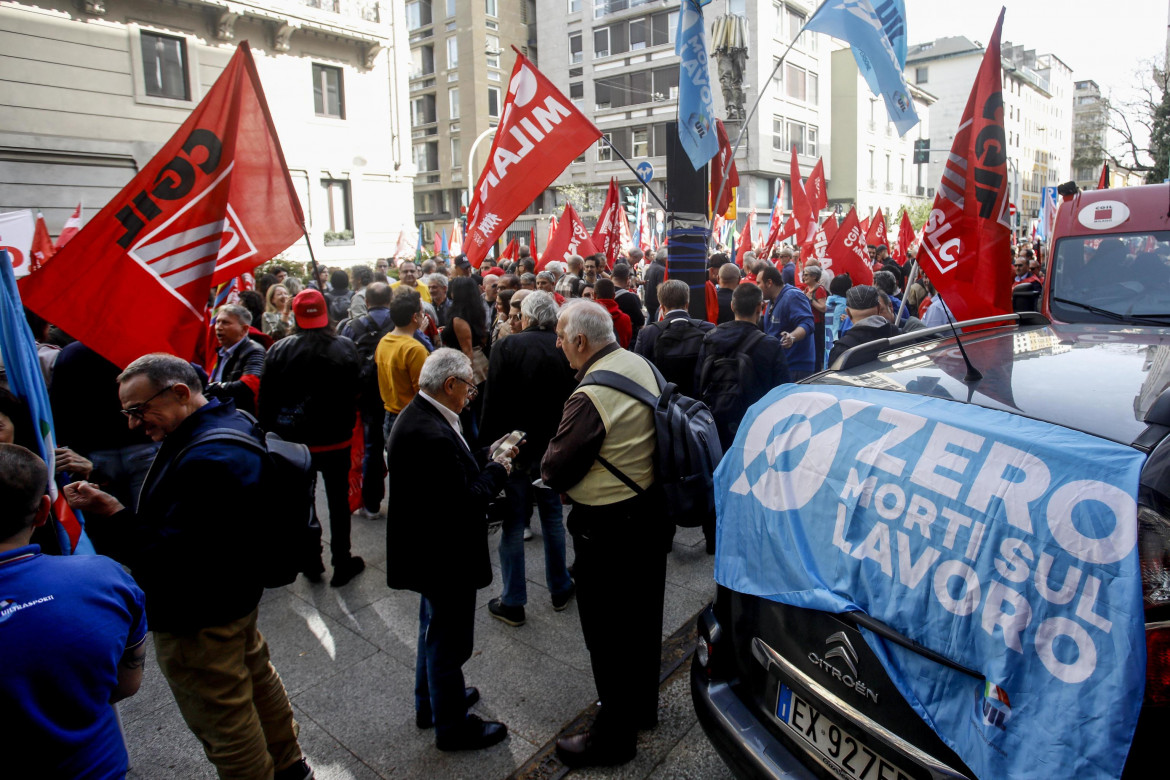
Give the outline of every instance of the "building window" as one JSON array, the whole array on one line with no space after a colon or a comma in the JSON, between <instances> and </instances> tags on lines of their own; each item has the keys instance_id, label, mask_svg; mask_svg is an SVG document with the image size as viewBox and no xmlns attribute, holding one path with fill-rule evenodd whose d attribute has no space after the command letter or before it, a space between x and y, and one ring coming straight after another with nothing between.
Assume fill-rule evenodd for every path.
<instances>
[{"instance_id":1,"label":"building window","mask_svg":"<svg viewBox=\"0 0 1170 780\"><path fill-rule=\"evenodd\" d=\"M431 4L430 0L410 0L405 4L407 27L408 30L414 30L432 24L431 8Z\"/></svg>"},{"instance_id":2,"label":"building window","mask_svg":"<svg viewBox=\"0 0 1170 780\"><path fill-rule=\"evenodd\" d=\"M459 87L453 87L448 90L449 104L449 119L456 119L460 118L460 102Z\"/></svg>"},{"instance_id":3,"label":"building window","mask_svg":"<svg viewBox=\"0 0 1170 780\"><path fill-rule=\"evenodd\" d=\"M187 52L185 39L141 30L140 39L145 92L147 96L187 101L190 100Z\"/></svg>"},{"instance_id":4,"label":"building window","mask_svg":"<svg viewBox=\"0 0 1170 780\"><path fill-rule=\"evenodd\" d=\"M649 132L647 128L634 128L632 131L632 154L634 158L649 157Z\"/></svg>"},{"instance_id":5,"label":"building window","mask_svg":"<svg viewBox=\"0 0 1170 780\"><path fill-rule=\"evenodd\" d=\"M446 0L446 16L449 18L456 16L456 0Z\"/></svg>"},{"instance_id":6,"label":"building window","mask_svg":"<svg viewBox=\"0 0 1170 780\"><path fill-rule=\"evenodd\" d=\"M457 37L453 36L446 39L447 65L449 69L457 68L459 56L458 53L458 41Z\"/></svg>"},{"instance_id":7,"label":"building window","mask_svg":"<svg viewBox=\"0 0 1170 780\"><path fill-rule=\"evenodd\" d=\"M493 87L489 87L487 91L488 93L488 116L496 118L500 117L501 99L501 93L499 88Z\"/></svg>"},{"instance_id":8,"label":"building window","mask_svg":"<svg viewBox=\"0 0 1170 780\"><path fill-rule=\"evenodd\" d=\"M499 37L494 35L486 35L486 46L487 64L489 67L500 68L500 58L501 50Z\"/></svg>"},{"instance_id":9,"label":"building window","mask_svg":"<svg viewBox=\"0 0 1170 780\"><path fill-rule=\"evenodd\" d=\"M595 58L600 58L609 56L610 52L610 32L608 27L598 29L594 31L594 54Z\"/></svg>"},{"instance_id":10,"label":"building window","mask_svg":"<svg viewBox=\"0 0 1170 780\"><path fill-rule=\"evenodd\" d=\"M813 157L818 156L817 145L817 127L798 122L787 122L789 146L795 146L798 154Z\"/></svg>"},{"instance_id":11,"label":"building window","mask_svg":"<svg viewBox=\"0 0 1170 780\"><path fill-rule=\"evenodd\" d=\"M805 15L785 5L788 30L787 40L795 40L799 34L802 27L804 26L806 19Z\"/></svg>"},{"instance_id":12,"label":"building window","mask_svg":"<svg viewBox=\"0 0 1170 780\"><path fill-rule=\"evenodd\" d=\"M928 83L928 67L924 66L915 68L915 80L917 84L923 84Z\"/></svg>"},{"instance_id":13,"label":"building window","mask_svg":"<svg viewBox=\"0 0 1170 780\"><path fill-rule=\"evenodd\" d=\"M787 96L795 100L806 101L807 97L806 84L806 73L804 69L789 63L785 63L785 80L787 84Z\"/></svg>"},{"instance_id":14,"label":"building window","mask_svg":"<svg viewBox=\"0 0 1170 780\"><path fill-rule=\"evenodd\" d=\"M343 85L341 68L317 64L313 64L312 69L314 92L315 115L345 119Z\"/></svg>"},{"instance_id":15,"label":"building window","mask_svg":"<svg viewBox=\"0 0 1170 780\"><path fill-rule=\"evenodd\" d=\"M413 146L413 161L419 173L429 172L438 170L438 141L430 141L423 143L418 143Z\"/></svg>"},{"instance_id":16,"label":"building window","mask_svg":"<svg viewBox=\"0 0 1170 780\"><path fill-rule=\"evenodd\" d=\"M581 8L581 0L568 0L568 13L575 13L580 12Z\"/></svg>"},{"instance_id":17,"label":"building window","mask_svg":"<svg viewBox=\"0 0 1170 780\"><path fill-rule=\"evenodd\" d=\"M778 97L782 94L781 90L783 78L783 67L777 67L781 64L779 58L773 58L773 64L772 79L773 85L776 91L776 96Z\"/></svg>"},{"instance_id":18,"label":"building window","mask_svg":"<svg viewBox=\"0 0 1170 780\"><path fill-rule=\"evenodd\" d=\"M351 239L353 227L351 213L349 181L345 180L322 179L321 184L324 191L328 212L327 232L336 233L350 232Z\"/></svg>"},{"instance_id":19,"label":"building window","mask_svg":"<svg viewBox=\"0 0 1170 780\"><path fill-rule=\"evenodd\" d=\"M582 63L582 33L574 33L569 36L569 60L570 64Z\"/></svg>"},{"instance_id":20,"label":"building window","mask_svg":"<svg viewBox=\"0 0 1170 780\"><path fill-rule=\"evenodd\" d=\"M433 74L435 70L434 55L434 49L433 45L420 46L411 50L412 64L410 78L416 78Z\"/></svg>"},{"instance_id":21,"label":"building window","mask_svg":"<svg viewBox=\"0 0 1170 780\"><path fill-rule=\"evenodd\" d=\"M808 87L807 102L815 104L819 101L819 79L816 73L809 72L807 75L807 81Z\"/></svg>"},{"instance_id":22,"label":"building window","mask_svg":"<svg viewBox=\"0 0 1170 780\"><path fill-rule=\"evenodd\" d=\"M461 140L459 137L453 137L450 141L452 164L452 168L462 168L462 163Z\"/></svg>"},{"instance_id":23,"label":"building window","mask_svg":"<svg viewBox=\"0 0 1170 780\"><path fill-rule=\"evenodd\" d=\"M569 85L569 96L571 101L579 108L583 108L584 98L584 93L583 82L571 82Z\"/></svg>"},{"instance_id":24,"label":"building window","mask_svg":"<svg viewBox=\"0 0 1170 780\"><path fill-rule=\"evenodd\" d=\"M412 126L418 126L436 123L436 103L434 94L430 94L411 99L411 118Z\"/></svg>"},{"instance_id":25,"label":"building window","mask_svg":"<svg viewBox=\"0 0 1170 780\"><path fill-rule=\"evenodd\" d=\"M485 0L485 13L489 16L495 17L498 16L498 0Z\"/></svg>"},{"instance_id":26,"label":"building window","mask_svg":"<svg viewBox=\"0 0 1170 780\"><path fill-rule=\"evenodd\" d=\"M604 133L602 139L597 142L597 158L598 162L612 161L612 150L610 146L607 142L611 140L611 133Z\"/></svg>"},{"instance_id":27,"label":"building window","mask_svg":"<svg viewBox=\"0 0 1170 780\"><path fill-rule=\"evenodd\" d=\"M430 192L420 192L415 194L415 212L421 214L429 214L434 213L434 193Z\"/></svg>"},{"instance_id":28,"label":"building window","mask_svg":"<svg viewBox=\"0 0 1170 780\"><path fill-rule=\"evenodd\" d=\"M773 130L772 145L774 150L779 151L787 151L789 148L786 142L785 129L785 121L783 117L774 116L773 121Z\"/></svg>"}]
</instances>

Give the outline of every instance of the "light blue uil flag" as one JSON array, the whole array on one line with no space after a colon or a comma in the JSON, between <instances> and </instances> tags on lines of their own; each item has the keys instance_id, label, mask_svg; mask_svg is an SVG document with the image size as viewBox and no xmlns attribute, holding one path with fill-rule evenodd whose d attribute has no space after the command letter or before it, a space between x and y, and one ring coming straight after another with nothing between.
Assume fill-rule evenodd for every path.
<instances>
[{"instance_id":1,"label":"light blue uil flag","mask_svg":"<svg viewBox=\"0 0 1170 780\"><path fill-rule=\"evenodd\" d=\"M906 14L903 0L872 0L872 5L875 13L881 23L886 37L889 41L899 68L904 71L907 52ZM854 48L853 53L860 72L873 94L877 95L881 89L877 79L877 75L869 60Z\"/></svg>"},{"instance_id":2,"label":"light blue uil flag","mask_svg":"<svg viewBox=\"0 0 1170 780\"><path fill-rule=\"evenodd\" d=\"M695 170L699 169L718 153L718 146L704 23L699 0L683 0L676 37L676 53L680 58L678 117L678 128L680 140Z\"/></svg>"},{"instance_id":3,"label":"light blue uil flag","mask_svg":"<svg viewBox=\"0 0 1170 780\"><path fill-rule=\"evenodd\" d=\"M883 16L879 16L870 0L826 0L806 23L803 29L824 33L848 42L873 94L882 96L891 119L900 135L904 135L919 122L902 70L905 60L905 9L888 9L889 5L903 5L900 1L879 0L879 6L886 9ZM896 33L899 25L902 31L902 53L900 59L892 45L890 33ZM902 20L900 26L894 17L895 10ZM891 21L889 28L883 22L884 18Z\"/></svg>"},{"instance_id":4,"label":"light blue uil flag","mask_svg":"<svg viewBox=\"0 0 1170 780\"><path fill-rule=\"evenodd\" d=\"M731 590L788 604L836 613L859 610L983 677L951 669L866 631L865 637L903 697L979 777L1033 780L1117 777L1124 765L1142 702L1146 660L1135 498L1144 455L1129 447L1015 415L948 400L872 388L783 385L751 407L716 473L717 529L716 581ZM826 677L827 688L845 685Z\"/></svg>"}]
</instances>

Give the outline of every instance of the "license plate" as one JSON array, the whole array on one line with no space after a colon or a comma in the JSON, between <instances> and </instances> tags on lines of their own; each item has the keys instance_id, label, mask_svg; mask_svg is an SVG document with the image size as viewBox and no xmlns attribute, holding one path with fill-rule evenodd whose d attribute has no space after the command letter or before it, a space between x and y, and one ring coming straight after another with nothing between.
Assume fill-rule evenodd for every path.
<instances>
[{"instance_id":1,"label":"license plate","mask_svg":"<svg viewBox=\"0 0 1170 780\"><path fill-rule=\"evenodd\" d=\"M911 775L872 751L850 733L839 726L806 701L797 695L787 685L780 685L776 712L777 718L805 743L811 746L837 775L843 778L856 778L860 780L910 780Z\"/></svg>"}]
</instances>

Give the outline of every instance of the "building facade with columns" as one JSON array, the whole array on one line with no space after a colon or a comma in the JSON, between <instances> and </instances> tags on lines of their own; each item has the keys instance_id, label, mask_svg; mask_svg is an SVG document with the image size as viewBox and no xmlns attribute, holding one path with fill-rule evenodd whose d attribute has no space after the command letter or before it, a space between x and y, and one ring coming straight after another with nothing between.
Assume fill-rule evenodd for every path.
<instances>
[{"instance_id":1,"label":"building facade with columns","mask_svg":"<svg viewBox=\"0 0 1170 780\"><path fill-rule=\"evenodd\" d=\"M151 158L189 115L226 65L241 40L249 43L304 214L312 247L319 263L345 265L393 254L401 233L413 244L412 189L415 172L411 158L406 74L409 61L402 0L261 0L253 3L218 0L160 3L137 0L47 0L34 4L16 0L0 4L0 155L0 211L35 208L44 212L51 233L56 234L79 201L86 219L97 213ZM303 238L283 253L290 260L308 260L308 248Z\"/></svg>"}]
</instances>

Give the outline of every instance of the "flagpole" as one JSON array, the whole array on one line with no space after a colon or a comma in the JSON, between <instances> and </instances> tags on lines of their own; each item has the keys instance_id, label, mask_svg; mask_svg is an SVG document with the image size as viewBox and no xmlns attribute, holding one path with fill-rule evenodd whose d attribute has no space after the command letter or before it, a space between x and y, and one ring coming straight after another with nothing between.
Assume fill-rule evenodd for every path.
<instances>
[{"instance_id":1,"label":"flagpole","mask_svg":"<svg viewBox=\"0 0 1170 780\"><path fill-rule=\"evenodd\" d=\"M323 296L325 292L319 278L318 267L312 247L310 238L304 222L302 220L301 225L303 234L306 241L306 245L309 251L312 268L312 280L316 283L319 290Z\"/></svg>"},{"instance_id":2,"label":"flagpole","mask_svg":"<svg viewBox=\"0 0 1170 780\"><path fill-rule=\"evenodd\" d=\"M895 328L900 321L907 307L907 299L910 288L916 281L919 270L919 266L917 260L915 259L910 270L900 303L900 306L894 321Z\"/></svg>"},{"instance_id":3,"label":"flagpole","mask_svg":"<svg viewBox=\"0 0 1170 780\"><path fill-rule=\"evenodd\" d=\"M610 141L603 133L601 138L621 160L634 174L638 181L642 182L643 186L658 203L664 211L668 210L666 205L647 183L642 181L641 177L629 161Z\"/></svg>"}]
</instances>

